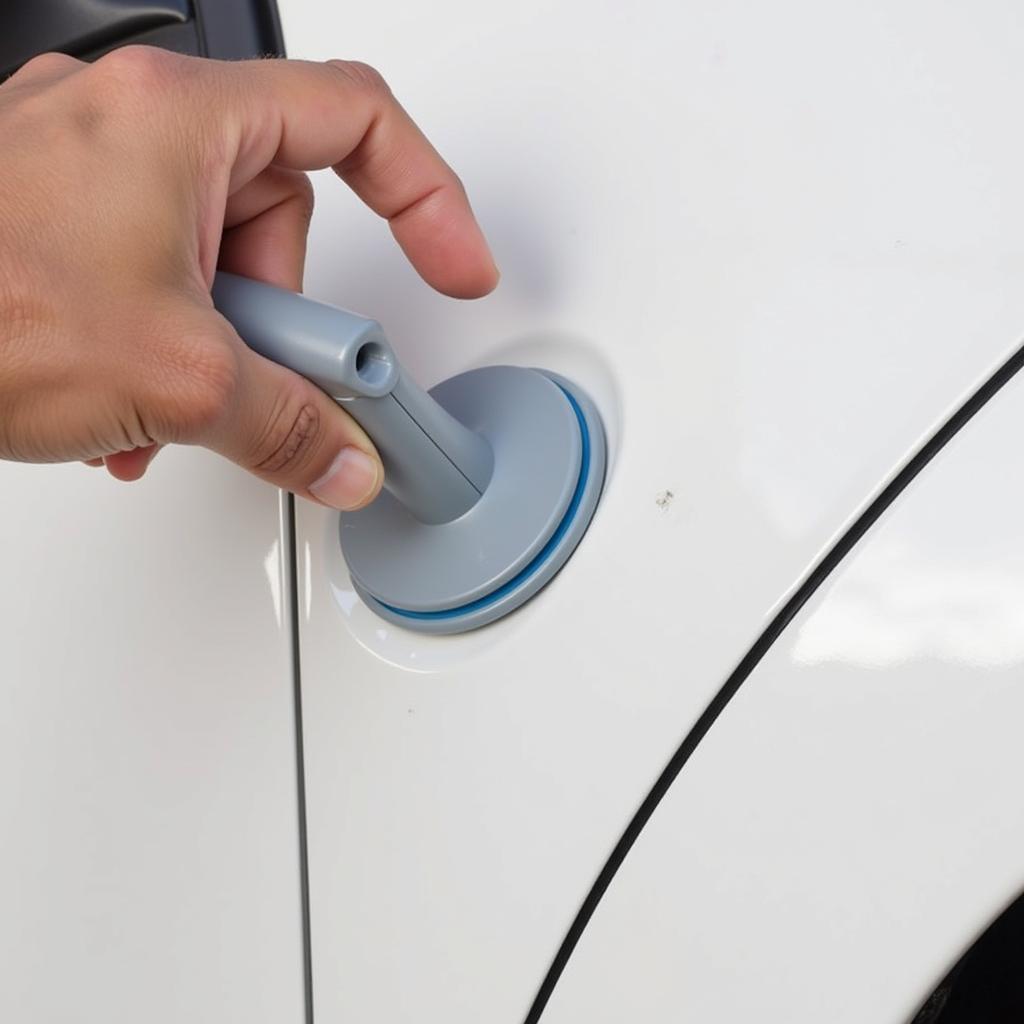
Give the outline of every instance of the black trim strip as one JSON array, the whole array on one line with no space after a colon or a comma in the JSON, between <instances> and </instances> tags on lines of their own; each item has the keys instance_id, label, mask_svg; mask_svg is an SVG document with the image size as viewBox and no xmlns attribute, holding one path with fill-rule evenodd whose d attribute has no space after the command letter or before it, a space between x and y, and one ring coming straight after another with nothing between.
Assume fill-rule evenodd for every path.
<instances>
[{"instance_id":1,"label":"black trim strip","mask_svg":"<svg viewBox=\"0 0 1024 1024\"><path fill-rule=\"evenodd\" d=\"M304 747L299 630L300 617L299 612L297 549L295 519L295 495L287 492L285 509L286 559L289 566L289 582L288 607L293 683L293 695L297 786L298 830L303 957L304 1011L305 1024L313 1024L313 989L307 811L304 759Z\"/></svg>"},{"instance_id":2,"label":"black trim strip","mask_svg":"<svg viewBox=\"0 0 1024 1024\"><path fill-rule=\"evenodd\" d=\"M830 574L915 477L972 417L1024 366L1024 347L1012 355L939 429L887 486L822 559L753 645L702 714L666 766L623 833L583 902L561 944L524 1020L524 1024L537 1024L581 936L591 919L601 899L640 833L686 762L735 694L786 627Z\"/></svg>"}]
</instances>

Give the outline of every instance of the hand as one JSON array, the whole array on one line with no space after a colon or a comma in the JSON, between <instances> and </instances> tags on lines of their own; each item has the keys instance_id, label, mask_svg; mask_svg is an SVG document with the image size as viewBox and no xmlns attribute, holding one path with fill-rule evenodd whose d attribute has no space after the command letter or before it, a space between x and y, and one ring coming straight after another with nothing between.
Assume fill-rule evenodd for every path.
<instances>
[{"instance_id":1,"label":"hand","mask_svg":"<svg viewBox=\"0 0 1024 1024\"><path fill-rule=\"evenodd\" d=\"M358 508L374 498L384 478L380 460L363 431L324 393L297 375L252 353L212 306L209 291L216 266L298 291L313 194L304 170L331 166L365 203L389 221L394 236L422 277L441 292L458 297L477 297L494 289L498 274L460 182L400 107L379 75L365 65L335 61L320 64L280 60L224 63L129 46L88 65L57 53L35 58L0 89L0 458L39 462L81 460L105 465L120 480L138 479L161 444L182 443L207 446L278 486L337 508Z\"/></svg>"}]
</instances>

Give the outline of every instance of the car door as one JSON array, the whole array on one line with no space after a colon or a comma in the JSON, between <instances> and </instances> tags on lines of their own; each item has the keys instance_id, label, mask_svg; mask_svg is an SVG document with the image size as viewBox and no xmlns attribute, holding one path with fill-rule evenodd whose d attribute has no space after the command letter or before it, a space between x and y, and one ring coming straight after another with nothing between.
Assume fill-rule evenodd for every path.
<instances>
[{"instance_id":1,"label":"car door","mask_svg":"<svg viewBox=\"0 0 1024 1024\"><path fill-rule=\"evenodd\" d=\"M375 618L354 594L339 550L336 516L310 505L297 508L297 574L311 916L313 1005L319 1020L534 1021L543 1007L545 978L632 818L737 667L846 531L949 417L1017 348L1024 316L1020 250L1024 153L1007 125L1009 96L1017 92L1022 27L1012 5L994 2L975 8L906 4L524 3L499 8L457 0L336 7L291 0L280 8L291 55L319 59L348 55L373 63L463 177L504 275L494 296L468 304L433 295L408 267L382 225L327 174L318 179L306 292L379 318L405 362L426 386L472 366L503 362L551 368L581 383L602 407L611 451L605 498L570 565L527 608L479 632L446 639L413 635ZM596 968L611 975L630 934L613 931ZM653 996L646 1019L675 1020L676 1007Z\"/></svg>"}]
</instances>

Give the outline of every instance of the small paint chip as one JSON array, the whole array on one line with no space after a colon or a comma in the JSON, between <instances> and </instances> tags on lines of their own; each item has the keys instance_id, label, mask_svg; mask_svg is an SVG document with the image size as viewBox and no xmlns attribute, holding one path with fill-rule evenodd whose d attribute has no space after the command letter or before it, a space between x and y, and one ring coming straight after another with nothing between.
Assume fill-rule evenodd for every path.
<instances>
[{"instance_id":1,"label":"small paint chip","mask_svg":"<svg viewBox=\"0 0 1024 1024\"><path fill-rule=\"evenodd\" d=\"M658 495L655 500L655 503L662 512L667 511L675 496L671 490L665 490Z\"/></svg>"}]
</instances>

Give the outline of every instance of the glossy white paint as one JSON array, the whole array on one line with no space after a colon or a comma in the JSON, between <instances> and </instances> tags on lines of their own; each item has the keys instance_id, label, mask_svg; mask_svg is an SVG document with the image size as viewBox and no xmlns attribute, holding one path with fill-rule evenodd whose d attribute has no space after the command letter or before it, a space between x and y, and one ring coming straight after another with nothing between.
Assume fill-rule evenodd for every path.
<instances>
[{"instance_id":1,"label":"glossy white paint","mask_svg":"<svg viewBox=\"0 0 1024 1024\"><path fill-rule=\"evenodd\" d=\"M181 449L163 451L143 481L127 486L85 466L0 466L0 909L0 1020L41 1024L85 1020L122 1024L245 1021L299 1024L304 1018L292 683L278 493L207 453Z\"/></svg>"},{"instance_id":2,"label":"glossy white paint","mask_svg":"<svg viewBox=\"0 0 1024 1024\"><path fill-rule=\"evenodd\" d=\"M766 655L691 757L612 882L550 1003L544 1023L698 1020L712 1024L756 1019L770 1024L906 1024L965 947L1024 886L1024 813L1019 794L1024 765L1021 724L1024 719L1024 479L1017 454L1024 425L1024 379L1018 377L964 429L875 526Z\"/></svg>"},{"instance_id":3,"label":"glossy white paint","mask_svg":"<svg viewBox=\"0 0 1024 1024\"><path fill-rule=\"evenodd\" d=\"M1010 127L1024 78L1019 58L1024 26L1012 2L938 6L926 3L571 2L482 5L465 0L326 6L313 0L289 0L281 10L291 55L356 57L374 63L464 178L505 273L497 294L467 305L433 295L407 267L381 224L328 175L320 178L306 285L310 294L378 316L405 360L425 385L472 365L503 361L544 364L590 387L606 413L614 457L605 502L574 560L539 600L502 624L462 639L414 637L374 620L350 593L328 513L304 506L298 515L315 1002L319 1019L520 1021L578 905L629 817L683 735L773 613L847 524L954 406L1017 345L1024 322L1024 148Z\"/></svg>"}]
</instances>

